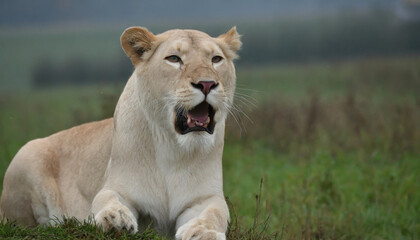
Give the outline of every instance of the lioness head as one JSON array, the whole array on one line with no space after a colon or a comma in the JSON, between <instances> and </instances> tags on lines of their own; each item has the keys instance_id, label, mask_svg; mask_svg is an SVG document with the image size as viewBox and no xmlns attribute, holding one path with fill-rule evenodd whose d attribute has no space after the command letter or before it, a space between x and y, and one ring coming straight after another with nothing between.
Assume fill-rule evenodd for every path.
<instances>
[{"instance_id":1,"label":"lioness head","mask_svg":"<svg viewBox=\"0 0 420 240\"><path fill-rule=\"evenodd\" d=\"M240 37L237 32L235 27L226 33L215 38L211 37L205 33L194 30L171 30L155 36L145 28L139 27L130 27L121 35L121 45L135 67L134 76L136 80L136 94L147 118L150 123L171 133L182 147L188 148L201 146L206 148L213 144L217 135L223 135L224 131L225 120L232 105L235 87L236 75L233 60L237 57L236 53L241 45Z\"/></svg>"}]
</instances>

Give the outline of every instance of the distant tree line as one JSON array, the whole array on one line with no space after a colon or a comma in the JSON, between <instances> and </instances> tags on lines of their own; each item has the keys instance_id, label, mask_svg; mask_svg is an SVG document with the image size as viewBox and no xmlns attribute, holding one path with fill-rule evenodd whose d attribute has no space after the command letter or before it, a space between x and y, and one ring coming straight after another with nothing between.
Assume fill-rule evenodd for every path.
<instances>
[{"instance_id":1,"label":"distant tree line","mask_svg":"<svg viewBox=\"0 0 420 240\"><path fill-rule=\"evenodd\" d=\"M262 64L284 62L328 61L355 57L401 55L406 54L420 54L420 23L402 21L389 12L381 11L374 11L351 14L343 11L343 14L312 17L292 17L269 21L251 22L238 23L238 30L243 36L243 48L240 53L240 58L238 65ZM132 66L128 59L122 53L119 58L112 60L105 59L92 62L79 58L75 58L62 62L55 62L50 59L46 59L38 63L33 73L33 82L35 87L41 87L57 85L80 84L103 82L113 82L126 81L132 70ZM214 36L220 33L221 26L212 25L201 28Z\"/></svg>"},{"instance_id":2,"label":"distant tree line","mask_svg":"<svg viewBox=\"0 0 420 240\"><path fill-rule=\"evenodd\" d=\"M81 57L75 57L63 62L52 61L50 58L46 58L38 62L35 67L33 73L33 85L38 88L62 85L79 85L97 83L115 83L127 81L128 78L132 72L133 68L132 64L125 55L121 54L121 56L115 60L109 61L103 59L93 62Z\"/></svg>"},{"instance_id":3,"label":"distant tree line","mask_svg":"<svg viewBox=\"0 0 420 240\"><path fill-rule=\"evenodd\" d=\"M381 11L372 11L364 13L351 14L344 12L340 15L334 15L305 18L296 18L267 22L263 24L250 24L238 27L239 32L243 34L243 49L240 54L241 58L240 62L249 64L273 62L291 62L344 59L348 58L370 56L383 56L401 54L420 54L420 22L408 22L402 21L390 13Z\"/></svg>"}]
</instances>

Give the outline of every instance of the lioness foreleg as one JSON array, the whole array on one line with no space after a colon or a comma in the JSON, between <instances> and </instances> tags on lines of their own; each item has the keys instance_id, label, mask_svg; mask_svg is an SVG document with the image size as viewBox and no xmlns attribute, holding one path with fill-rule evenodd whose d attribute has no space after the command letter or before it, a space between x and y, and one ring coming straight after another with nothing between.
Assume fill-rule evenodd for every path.
<instances>
[{"instance_id":1,"label":"lioness foreleg","mask_svg":"<svg viewBox=\"0 0 420 240\"><path fill-rule=\"evenodd\" d=\"M138 214L117 192L110 190L101 190L95 197L92 204L92 211L95 217L96 224L102 226L104 230L108 230L114 228L118 230L125 229L132 233L138 232L138 227L137 220Z\"/></svg>"},{"instance_id":2,"label":"lioness foreleg","mask_svg":"<svg viewBox=\"0 0 420 240\"><path fill-rule=\"evenodd\" d=\"M225 240L226 238L225 233L227 229L229 218L229 213L228 208L224 199L218 196L214 196L191 207L186 210L178 217L176 225L177 232L176 233L176 239L189 240L197 239L218 240Z\"/></svg>"}]
</instances>

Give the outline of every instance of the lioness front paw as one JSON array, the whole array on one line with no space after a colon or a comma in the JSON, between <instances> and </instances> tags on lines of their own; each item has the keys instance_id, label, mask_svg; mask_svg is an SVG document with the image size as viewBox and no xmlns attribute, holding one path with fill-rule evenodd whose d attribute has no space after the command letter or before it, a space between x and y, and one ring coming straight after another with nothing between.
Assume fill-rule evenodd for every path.
<instances>
[{"instance_id":1,"label":"lioness front paw","mask_svg":"<svg viewBox=\"0 0 420 240\"><path fill-rule=\"evenodd\" d=\"M177 230L176 237L177 240L226 240L226 236L225 233L219 232L212 230L207 227L208 224L202 219L192 219Z\"/></svg>"},{"instance_id":2,"label":"lioness front paw","mask_svg":"<svg viewBox=\"0 0 420 240\"><path fill-rule=\"evenodd\" d=\"M132 213L127 207L123 206L119 206L117 207L107 207L103 209L96 214L95 219L96 223L101 226L106 231L114 227L117 231L124 229L132 233L136 233L138 230L137 220Z\"/></svg>"}]
</instances>

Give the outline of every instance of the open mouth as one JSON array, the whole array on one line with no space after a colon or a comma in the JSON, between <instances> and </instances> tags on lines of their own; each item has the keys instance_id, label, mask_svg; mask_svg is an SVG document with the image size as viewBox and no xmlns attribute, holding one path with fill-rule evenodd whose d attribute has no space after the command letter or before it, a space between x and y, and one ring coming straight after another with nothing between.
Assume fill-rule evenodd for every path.
<instances>
[{"instance_id":1,"label":"open mouth","mask_svg":"<svg viewBox=\"0 0 420 240\"><path fill-rule=\"evenodd\" d=\"M214 119L215 111L213 107L205 101L191 109L187 111L183 111L183 109L176 109L175 129L182 135L190 132L199 131L205 131L209 133L209 134L213 134L215 125Z\"/></svg>"}]
</instances>

